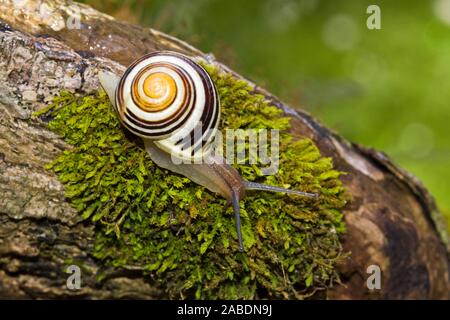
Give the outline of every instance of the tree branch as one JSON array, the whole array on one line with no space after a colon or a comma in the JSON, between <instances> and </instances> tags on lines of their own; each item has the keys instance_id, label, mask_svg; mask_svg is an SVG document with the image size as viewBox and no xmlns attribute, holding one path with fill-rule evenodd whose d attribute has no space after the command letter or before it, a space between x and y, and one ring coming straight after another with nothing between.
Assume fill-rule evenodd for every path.
<instances>
[{"instance_id":1,"label":"tree branch","mask_svg":"<svg viewBox=\"0 0 450 320\"><path fill-rule=\"evenodd\" d=\"M87 6L64 0L52 1L28 1L26 7L19 7L9 0L1 0L0 5L0 292L0 297L15 298L62 298L72 296L87 298L158 298L163 296L161 289L139 270L131 268L105 270L88 253L94 242L93 226L80 221L79 215L65 200L63 187L54 174L43 167L69 146L57 136L31 118L33 112L42 108L62 89L86 95L98 90L97 72L101 69L120 74L130 62L146 53L158 50L171 50L194 56L200 56L241 78L241 76L188 44L155 30L122 23ZM252 84L256 90L293 118L293 133L311 137L324 155L332 157L337 168L348 173L342 180L353 198L344 210L348 230L343 239L345 249L352 252L351 258L340 269L343 285L327 290L328 298L449 298L449 278L448 239L445 225L432 197L417 179L398 167L384 154L347 141L323 126L303 110L293 110L264 89ZM83 260L83 283L81 291L69 291L64 284L68 275L64 272L69 261ZM383 273L382 289L373 293L368 290L366 284L366 268L373 264L379 265ZM67 29L67 19L74 15L82 19L78 30ZM51 9L51 16L42 16L42 4Z\"/></svg>"}]
</instances>

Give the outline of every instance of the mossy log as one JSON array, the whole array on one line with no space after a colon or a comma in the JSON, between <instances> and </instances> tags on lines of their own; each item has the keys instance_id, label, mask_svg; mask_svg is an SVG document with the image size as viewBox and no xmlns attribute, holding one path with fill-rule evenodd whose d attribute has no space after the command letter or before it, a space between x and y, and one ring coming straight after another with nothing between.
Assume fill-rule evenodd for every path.
<instances>
[{"instance_id":1,"label":"mossy log","mask_svg":"<svg viewBox=\"0 0 450 320\"><path fill-rule=\"evenodd\" d=\"M325 290L318 297L334 299L363 299L372 298L395 299L411 298L430 299L449 299L449 244L445 223L432 197L417 179L396 165L383 153L347 141L322 125L310 115L300 109L292 109L270 93L247 80L214 59L184 42L155 30L131 25L116 20L89 7L65 0L51 1L28 0L24 6L18 1L2 0L0 4L0 278L0 298L132 298L153 299L166 297L161 286L139 268L129 267L105 267L90 254L95 242L94 226L82 220L79 214L66 200L63 186L55 174L44 167L70 146L31 115L43 108L62 90L84 95L97 92L99 86L97 76L99 70L108 70L120 74L130 62L144 54L157 50L173 50L192 56L197 56L247 82L273 105L283 110L292 120L292 131L313 140L324 156L332 157L336 169L348 173L341 178L351 199L343 210L347 229L342 241L344 250L352 254L338 267L341 283ZM83 274L81 290L72 291L66 288L66 266L76 261L82 266ZM382 272L381 290L369 290L366 285L367 269L370 265L379 265ZM67 25L75 23L76 29Z\"/></svg>"}]
</instances>

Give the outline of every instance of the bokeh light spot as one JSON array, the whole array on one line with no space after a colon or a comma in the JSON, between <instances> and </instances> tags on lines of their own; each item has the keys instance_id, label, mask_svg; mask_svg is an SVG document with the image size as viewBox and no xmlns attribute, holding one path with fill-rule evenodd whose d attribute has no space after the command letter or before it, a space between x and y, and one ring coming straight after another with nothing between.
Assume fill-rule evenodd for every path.
<instances>
[{"instance_id":1,"label":"bokeh light spot","mask_svg":"<svg viewBox=\"0 0 450 320\"><path fill-rule=\"evenodd\" d=\"M442 22L450 26L450 0L435 0L433 3L433 11L436 17Z\"/></svg>"},{"instance_id":2,"label":"bokeh light spot","mask_svg":"<svg viewBox=\"0 0 450 320\"><path fill-rule=\"evenodd\" d=\"M352 49L357 43L359 39L359 31L357 27L356 23L352 17L348 15L342 14L337 14L328 19L323 28L322 34L323 40L329 47L337 51L346 51Z\"/></svg>"}]
</instances>

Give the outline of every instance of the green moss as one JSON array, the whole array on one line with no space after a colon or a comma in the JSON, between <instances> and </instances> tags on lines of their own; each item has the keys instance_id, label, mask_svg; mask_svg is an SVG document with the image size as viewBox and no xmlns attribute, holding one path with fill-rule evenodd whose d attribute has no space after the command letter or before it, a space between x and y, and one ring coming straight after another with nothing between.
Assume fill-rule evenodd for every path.
<instances>
[{"instance_id":1,"label":"green moss","mask_svg":"<svg viewBox=\"0 0 450 320\"><path fill-rule=\"evenodd\" d=\"M138 266L164 289L167 298L301 298L330 285L338 279L334 266L344 257L338 236L345 230L341 210L345 203L343 187L339 179L341 173L334 170L331 159L323 157L310 139L294 139L286 130L290 127L289 118L283 116L281 111L267 103L263 96L254 94L248 84L210 66L205 66L218 87L222 105L221 128L271 128L283 130L280 143L280 170L275 176L263 176L255 165L238 165L238 170L248 180L320 193L319 199L264 192L250 192L241 203L245 253L239 253L232 209L224 213L225 200L183 177L159 168L151 160L143 148L140 140L125 132L119 123L105 94L101 92L94 96L79 97L63 92L55 98L54 103L41 113L51 113L53 119L48 125L74 147L62 153L49 167L56 172L66 188L66 196L83 217L96 225L97 237L93 255L108 266Z\"/></svg>"}]
</instances>

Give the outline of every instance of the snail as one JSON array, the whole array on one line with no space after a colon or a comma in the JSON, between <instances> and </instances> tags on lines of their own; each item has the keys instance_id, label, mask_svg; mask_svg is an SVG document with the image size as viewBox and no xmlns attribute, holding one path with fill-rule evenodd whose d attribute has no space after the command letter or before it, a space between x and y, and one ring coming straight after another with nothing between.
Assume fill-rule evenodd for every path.
<instances>
[{"instance_id":1,"label":"snail","mask_svg":"<svg viewBox=\"0 0 450 320\"><path fill-rule=\"evenodd\" d=\"M218 128L220 116L220 103L216 87L206 70L192 59L184 55L168 51L160 51L145 55L132 63L121 77L106 71L100 71L99 76L100 83L108 95L122 125L130 131L143 139L146 150L156 165L182 175L211 191L219 194L227 200L226 209L233 204L239 248L239 252L244 250L241 230L239 202L248 190L257 190L288 193L309 197L317 197L317 194L304 192L247 181L243 179L235 168L225 162L221 156L211 152L210 146L214 138L213 132ZM201 158L206 161L175 163L173 156L182 159L197 160ZM200 135L194 134L200 125Z\"/></svg>"}]
</instances>

